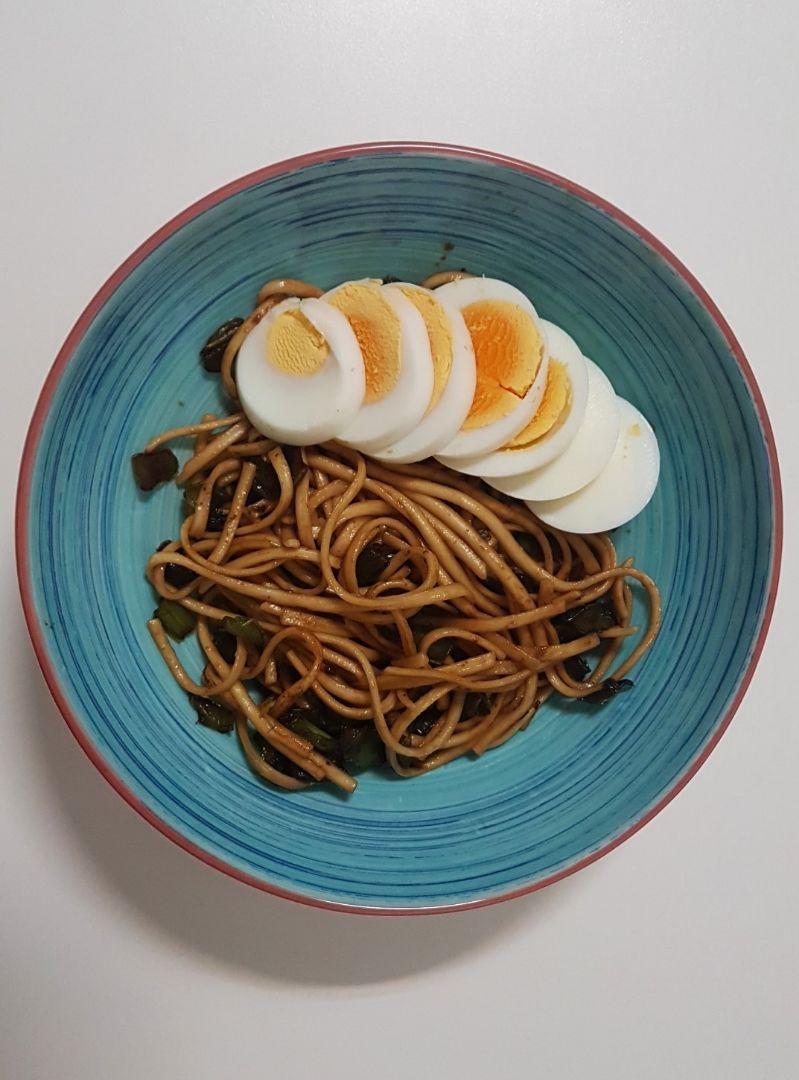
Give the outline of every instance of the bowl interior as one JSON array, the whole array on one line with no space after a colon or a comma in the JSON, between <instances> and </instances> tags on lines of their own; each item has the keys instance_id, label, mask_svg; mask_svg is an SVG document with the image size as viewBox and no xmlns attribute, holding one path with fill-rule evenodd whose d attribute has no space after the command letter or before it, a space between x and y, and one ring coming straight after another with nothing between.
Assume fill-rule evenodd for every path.
<instances>
[{"instance_id":1,"label":"bowl interior","mask_svg":"<svg viewBox=\"0 0 799 1080\"><path fill-rule=\"evenodd\" d=\"M738 362L718 325L686 280L658 251L615 216L548 177L466 154L382 151L342 156L255 178L164 235L118 280L83 326L50 399L30 466L23 583L50 674L83 739L134 797L167 827L237 872L301 897L366 908L436 907L485 900L542 882L582 861L639 822L678 782L715 737L744 679L766 611L774 552L773 479L763 428ZM662 453L661 483L649 508L615 537L620 556L632 555L661 585L666 612L661 637L635 674L636 688L603 708L547 703L527 731L479 760L460 760L422 780L398 781L388 774L367 774L349 800L324 787L293 796L271 790L250 774L234 740L199 728L152 645L144 624L154 604L143 573L145 559L159 541L176 533L181 509L174 487L143 497L133 486L128 458L155 432L224 407L216 379L201 372L196 352L222 319L249 311L260 282L287 273L328 286L347 278L388 274L417 281L436 268L461 266L512 282L530 295L542 316L562 325L655 425Z\"/></svg>"}]
</instances>

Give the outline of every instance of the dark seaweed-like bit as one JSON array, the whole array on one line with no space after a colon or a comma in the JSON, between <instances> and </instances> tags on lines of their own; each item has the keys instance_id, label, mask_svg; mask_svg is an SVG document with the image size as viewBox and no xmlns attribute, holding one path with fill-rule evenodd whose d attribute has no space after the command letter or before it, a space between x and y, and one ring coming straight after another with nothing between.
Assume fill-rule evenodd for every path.
<instances>
[{"instance_id":1,"label":"dark seaweed-like bit","mask_svg":"<svg viewBox=\"0 0 799 1080\"><path fill-rule=\"evenodd\" d=\"M575 683L583 683L586 677L591 671L591 666L583 656L576 656L564 661L564 666L569 677L574 679Z\"/></svg>"},{"instance_id":2,"label":"dark seaweed-like bit","mask_svg":"<svg viewBox=\"0 0 799 1080\"><path fill-rule=\"evenodd\" d=\"M179 565L170 563L165 566L164 575L165 580L172 588L181 589L195 580L196 576L189 568Z\"/></svg>"},{"instance_id":3,"label":"dark seaweed-like bit","mask_svg":"<svg viewBox=\"0 0 799 1080\"><path fill-rule=\"evenodd\" d=\"M360 586L367 586L375 584L389 564L396 551L381 540L373 540L364 547L357 558L355 567L356 577Z\"/></svg>"},{"instance_id":4,"label":"dark seaweed-like bit","mask_svg":"<svg viewBox=\"0 0 799 1080\"><path fill-rule=\"evenodd\" d=\"M433 642L427 650L427 655L429 663L434 667L440 665L452 654L455 643L455 639L446 637L442 637ZM460 656L455 659L463 659L466 657Z\"/></svg>"},{"instance_id":5,"label":"dark seaweed-like bit","mask_svg":"<svg viewBox=\"0 0 799 1080\"><path fill-rule=\"evenodd\" d=\"M211 498L206 528L211 532L221 532L224 527L228 515L231 496L229 492L223 489L215 488Z\"/></svg>"},{"instance_id":6,"label":"dark seaweed-like bit","mask_svg":"<svg viewBox=\"0 0 799 1080\"><path fill-rule=\"evenodd\" d=\"M409 625L417 647L427 633L438 625L441 614L433 605L422 609L409 619ZM456 649L456 638L442 637L432 643L427 651L427 656L431 666L440 666ZM455 659L464 659L466 656L460 656Z\"/></svg>"},{"instance_id":7,"label":"dark seaweed-like bit","mask_svg":"<svg viewBox=\"0 0 799 1080\"><path fill-rule=\"evenodd\" d=\"M256 472L246 501L248 505L263 501L274 502L278 499L280 492L280 486L277 474L269 461L261 456L249 459L255 466Z\"/></svg>"},{"instance_id":8,"label":"dark seaweed-like bit","mask_svg":"<svg viewBox=\"0 0 799 1080\"><path fill-rule=\"evenodd\" d=\"M236 638L231 634L224 631L216 630L212 635L213 643L225 662L229 664L234 664L236 653Z\"/></svg>"},{"instance_id":9,"label":"dark seaweed-like bit","mask_svg":"<svg viewBox=\"0 0 799 1080\"><path fill-rule=\"evenodd\" d=\"M271 463L267 458L261 456L248 459L255 466L256 472L246 501L248 505L264 501L272 503L276 502L280 494L280 484L277 473ZM298 482L307 467L303 461L301 448L294 446L284 446L282 449L294 483Z\"/></svg>"},{"instance_id":10,"label":"dark seaweed-like bit","mask_svg":"<svg viewBox=\"0 0 799 1080\"><path fill-rule=\"evenodd\" d=\"M225 322L214 330L200 351L201 362L205 370L212 373L220 373L224 353L232 337L243 323L243 318L237 317Z\"/></svg>"},{"instance_id":11,"label":"dark seaweed-like bit","mask_svg":"<svg viewBox=\"0 0 799 1080\"><path fill-rule=\"evenodd\" d=\"M165 580L172 588L179 589L184 587L195 580L196 576L190 569L179 564L167 563L164 567L164 576ZM165 549L172 541L168 539L161 542L155 550L159 552Z\"/></svg>"},{"instance_id":12,"label":"dark seaweed-like bit","mask_svg":"<svg viewBox=\"0 0 799 1080\"><path fill-rule=\"evenodd\" d=\"M544 553L538 540L533 533L522 532L514 532L512 535L516 541L529 557L538 563L542 563L544 558Z\"/></svg>"},{"instance_id":13,"label":"dark seaweed-like bit","mask_svg":"<svg viewBox=\"0 0 799 1080\"><path fill-rule=\"evenodd\" d=\"M305 472L307 468L302 456L302 450L301 446L285 445L281 448L285 457L294 483L296 484Z\"/></svg>"},{"instance_id":14,"label":"dark seaweed-like bit","mask_svg":"<svg viewBox=\"0 0 799 1080\"><path fill-rule=\"evenodd\" d=\"M630 690L634 684L632 680L628 679L616 680L612 678L608 678L600 689L582 699L591 704L599 706L603 705L620 693Z\"/></svg>"},{"instance_id":15,"label":"dark seaweed-like bit","mask_svg":"<svg viewBox=\"0 0 799 1080\"><path fill-rule=\"evenodd\" d=\"M178 460L170 449L162 447L149 452L143 452L132 455L131 460L135 481L141 491L150 491L159 485L172 479L178 471Z\"/></svg>"},{"instance_id":16,"label":"dark seaweed-like bit","mask_svg":"<svg viewBox=\"0 0 799 1080\"><path fill-rule=\"evenodd\" d=\"M406 733L422 737L427 736L439 720L442 715L433 705L418 715L409 725Z\"/></svg>"},{"instance_id":17,"label":"dark seaweed-like bit","mask_svg":"<svg viewBox=\"0 0 799 1080\"><path fill-rule=\"evenodd\" d=\"M610 596L607 594L589 603L572 609L553 619L552 624L556 631L560 642L567 643L584 636L609 629L617 625L617 618Z\"/></svg>"},{"instance_id":18,"label":"dark seaweed-like bit","mask_svg":"<svg viewBox=\"0 0 799 1080\"><path fill-rule=\"evenodd\" d=\"M584 681L587 676L590 672L590 666L582 655L577 655L564 660L564 667L569 677L575 681L580 682Z\"/></svg>"},{"instance_id":19,"label":"dark seaweed-like bit","mask_svg":"<svg viewBox=\"0 0 799 1080\"><path fill-rule=\"evenodd\" d=\"M527 573L516 566L513 566L512 569L514 574L529 594L536 592L536 585L534 580Z\"/></svg>"},{"instance_id":20,"label":"dark seaweed-like bit","mask_svg":"<svg viewBox=\"0 0 799 1080\"><path fill-rule=\"evenodd\" d=\"M471 692L466 695L461 716L461 720L467 720L477 716L483 716L488 714L491 710L491 703L489 695L484 692Z\"/></svg>"}]
</instances>

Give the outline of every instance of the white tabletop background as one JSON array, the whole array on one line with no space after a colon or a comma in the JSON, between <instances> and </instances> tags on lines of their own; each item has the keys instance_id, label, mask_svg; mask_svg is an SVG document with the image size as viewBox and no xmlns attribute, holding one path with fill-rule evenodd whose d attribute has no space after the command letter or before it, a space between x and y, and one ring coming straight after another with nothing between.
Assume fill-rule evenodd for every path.
<instances>
[{"instance_id":1,"label":"white tabletop background","mask_svg":"<svg viewBox=\"0 0 799 1080\"><path fill-rule=\"evenodd\" d=\"M793 1080L799 1073L799 911L796 566L790 557L797 524L797 224L799 17L792 1L652 0L437 2L433 0L238 0L7 2L0 27L2 306L3 587L0 794L0 1074L3 1080L249 1080L253 1078L591 1078L595 1080ZM67 331L96 288L137 244L182 207L222 183L272 161L327 145L386 139L437 140L478 146L525 158L576 180L621 206L666 242L709 289L742 342L769 406L782 459L789 558L768 643L748 695L718 749L684 792L644 830L600 862L544 892L493 908L433 918L368 919L309 909L264 895L215 872L172 845L126 806L85 759L49 698L23 627L13 568L12 503L21 444L41 383Z\"/></svg>"}]
</instances>

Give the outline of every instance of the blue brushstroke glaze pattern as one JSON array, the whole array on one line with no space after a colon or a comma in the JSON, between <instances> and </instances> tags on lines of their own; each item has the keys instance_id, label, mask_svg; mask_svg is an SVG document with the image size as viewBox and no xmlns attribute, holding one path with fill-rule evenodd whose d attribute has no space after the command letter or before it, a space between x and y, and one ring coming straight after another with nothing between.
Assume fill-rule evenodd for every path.
<instances>
[{"instance_id":1,"label":"blue brushstroke glaze pattern","mask_svg":"<svg viewBox=\"0 0 799 1080\"><path fill-rule=\"evenodd\" d=\"M365 907L437 906L490 898L534 883L572 865L639 821L688 768L713 735L738 687L764 615L774 544L772 481L763 432L742 374L718 327L688 285L657 252L608 213L545 179L493 163L422 152L401 155L387 151L312 165L256 183L217 204L172 234L134 269L97 314L62 376L46 420L34 465L28 536L35 608L63 694L98 751L136 796L171 828L238 870L305 897ZM479 760L460 760L422 780L400 781L383 774L366 774L349 800L323 787L293 796L272 790L251 775L234 740L200 728L144 628L154 604L142 570L156 543L177 533L181 501L173 486L144 497L133 488L129 458L154 432L223 408L217 381L198 367L197 350L217 323L249 310L261 282L286 273L329 286L343 279L388 274L417 281L436 268L461 266L512 282L532 297L541 315L563 326L655 425L662 454L662 478L650 507L615 537L621 558L629 554L662 585L666 616L659 641L635 673L636 688L603 708L547 703L527 731Z\"/></svg>"}]
</instances>

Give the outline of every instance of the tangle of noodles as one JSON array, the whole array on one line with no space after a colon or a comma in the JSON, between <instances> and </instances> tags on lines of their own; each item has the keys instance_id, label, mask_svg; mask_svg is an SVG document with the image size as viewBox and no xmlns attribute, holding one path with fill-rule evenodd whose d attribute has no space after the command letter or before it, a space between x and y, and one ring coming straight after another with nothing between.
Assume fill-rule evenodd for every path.
<instances>
[{"instance_id":1,"label":"tangle of noodles","mask_svg":"<svg viewBox=\"0 0 799 1080\"><path fill-rule=\"evenodd\" d=\"M654 582L628 559L621 564L607 535L576 536L545 527L522 503L494 494L484 484L430 461L406 466L385 465L335 443L285 450L253 429L240 411L163 433L144 448L152 451L173 438L193 438L193 453L176 479L187 491L187 512L177 539L161 546L147 561L147 576L157 594L191 612L206 665L199 683L186 672L157 616L147 626L177 683L196 698L221 702L230 710L249 765L268 781L291 790L324 778L351 792L356 786L351 776L302 733L281 722L298 702L313 696L334 722L333 730L369 727L379 736L389 766L404 778L424 773L466 754L482 754L526 727L541 703L553 692L569 698L587 697L623 678L651 645L660 624L660 599ZM221 380L235 401L234 358L246 333L284 295L318 296L321 289L292 279L275 279L259 290L257 306L232 336L222 361ZM613 624L561 642L558 618L602 598ZM648 620L630 654L616 662L623 640L633 634L631 583L637 583L648 601ZM218 631L232 619L253 631L235 639L235 655L220 653ZM359 580L360 555L378 553L382 559L367 581ZM570 659L599 648L593 671ZM255 478L267 474L272 486L267 495L256 499ZM466 272L447 273L425 281L431 288Z\"/></svg>"}]
</instances>

